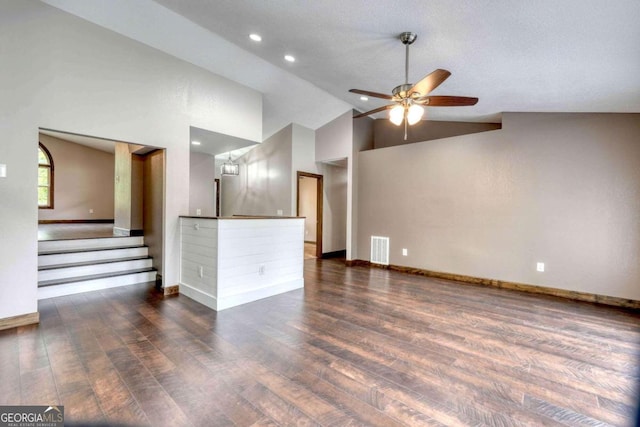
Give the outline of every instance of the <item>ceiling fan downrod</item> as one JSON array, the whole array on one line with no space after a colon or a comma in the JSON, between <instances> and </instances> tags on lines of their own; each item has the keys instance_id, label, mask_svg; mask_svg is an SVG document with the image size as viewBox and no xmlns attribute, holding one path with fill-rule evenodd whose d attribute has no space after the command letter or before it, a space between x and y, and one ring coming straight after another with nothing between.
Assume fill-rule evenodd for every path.
<instances>
[{"instance_id":1,"label":"ceiling fan downrod","mask_svg":"<svg viewBox=\"0 0 640 427\"><path fill-rule=\"evenodd\" d=\"M410 32L404 32L400 34L400 40L405 46L405 83L394 88L391 92L398 102L399 101L407 98L407 93L413 86L411 83L410 85L408 80L409 58L409 47L417 38L417 34Z\"/></svg>"},{"instance_id":2,"label":"ceiling fan downrod","mask_svg":"<svg viewBox=\"0 0 640 427\"><path fill-rule=\"evenodd\" d=\"M406 48L405 63L405 84L408 85L408 79L409 57L409 47L417 38L417 34L410 32L403 32L400 36L400 41L404 44Z\"/></svg>"}]
</instances>

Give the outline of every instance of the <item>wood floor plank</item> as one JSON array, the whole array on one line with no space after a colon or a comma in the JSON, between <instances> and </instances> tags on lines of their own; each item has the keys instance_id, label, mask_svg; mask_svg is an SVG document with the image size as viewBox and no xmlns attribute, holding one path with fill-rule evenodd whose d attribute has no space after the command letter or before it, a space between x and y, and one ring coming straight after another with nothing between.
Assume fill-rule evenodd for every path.
<instances>
[{"instance_id":1,"label":"wood floor plank","mask_svg":"<svg viewBox=\"0 0 640 427\"><path fill-rule=\"evenodd\" d=\"M0 330L0 373L2 376L0 383L0 402L4 405L19 405L21 401L20 357L17 331L17 327L12 329Z\"/></svg>"},{"instance_id":2,"label":"wood floor plank","mask_svg":"<svg viewBox=\"0 0 640 427\"><path fill-rule=\"evenodd\" d=\"M287 425L358 426L444 426L635 425L640 375L640 311L630 310L416 276L387 270L345 266L334 260L305 260L305 288L216 313L184 296L166 298L149 283L39 301L40 324L0 332L0 404L56 401L64 404L68 419L140 425L266 426Z\"/></svg>"},{"instance_id":3,"label":"wood floor plank","mask_svg":"<svg viewBox=\"0 0 640 427\"><path fill-rule=\"evenodd\" d=\"M20 363L21 399L22 405L61 405L61 400L58 395L46 348L40 328L36 324L17 328Z\"/></svg>"}]
</instances>

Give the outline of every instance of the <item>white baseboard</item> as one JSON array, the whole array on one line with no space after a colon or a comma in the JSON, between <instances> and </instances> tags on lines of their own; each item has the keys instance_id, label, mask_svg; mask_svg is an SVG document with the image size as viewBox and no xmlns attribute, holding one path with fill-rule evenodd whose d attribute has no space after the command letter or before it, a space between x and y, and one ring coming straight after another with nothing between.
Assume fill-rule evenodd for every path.
<instances>
[{"instance_id":1,"label":"white baseboard","mask_svg":"<svg viewBox=\"0 0 640 427\"><path fill-rule=\"evenodd\" d=\"M186 284L180 282L180 293L214 310L219 311L283 293L298 289L303 288L304 284L304 279L300 278L285 282L274 284L267 286L250 290L242 293L221 297L217 297L208 293L204 292Z\"/></svg>"},{"instance_id":2,"label":"white baseboard","mask_svg":"<svg viewBox=\"0 0 640 427\"><path fill-rule=\"evenodd\" d=\"M180 282L179 287L179 293L184 295L212 309L217 310L217 301L216 297L210 294Z\"/></svg>"}]
</instances>

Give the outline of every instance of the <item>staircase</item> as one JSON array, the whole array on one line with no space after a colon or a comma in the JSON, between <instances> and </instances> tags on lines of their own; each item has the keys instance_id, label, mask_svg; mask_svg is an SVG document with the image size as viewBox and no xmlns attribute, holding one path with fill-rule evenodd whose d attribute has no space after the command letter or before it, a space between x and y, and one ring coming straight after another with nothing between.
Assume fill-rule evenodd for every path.
<instances>
[{"instance_id":1,"label":"staircase","mask_svg":"<svg viewBox=\"0 0 640 427\"><path fill-rule=\"evenodd\" d=\"M148 254L148 249L144 244L144 237L110 237L100 238L39 241L38 246L38 299L42 299L145 282L156 281L156 271L152 266L152 259Z\"/></svg>"}]
</instances>

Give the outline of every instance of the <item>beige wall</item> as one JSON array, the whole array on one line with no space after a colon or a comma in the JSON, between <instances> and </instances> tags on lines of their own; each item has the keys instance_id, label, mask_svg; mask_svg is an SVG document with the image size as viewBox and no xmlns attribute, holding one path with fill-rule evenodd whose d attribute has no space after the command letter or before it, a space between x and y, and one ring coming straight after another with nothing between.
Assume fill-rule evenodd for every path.
<instances>
[{"instance_id":1,"label":"beige wall","mask_svg":"<svg viewBox=\"0 0 640 427\"><path fill-rule=\"evenodd\" d=\"M221 176L221 204L222 216L241 215L276 215L280 210L285 217L295 215L292 209L292 127L290 124L238 159L240 170L239 176Z\"/></svg>"},{"instance_id":2,"label":"beige wall","mask_svg":"<svg viewBox=\"0 0 640 427\"><path fill-rule=\"evenodd\" d=\"M325 202L323 208L323 253L345 250L347 234L346 228L347 220L347 168L329 165L325 165L324 170L324 184Z\"/></svg>"},{"instance_id":3,"label":"beige wall","mask_svg":"<svg viewBox=\"0 0 640 427\"><path fill-rule=\"evenodd\" d=\"M502 125L498 123L453 122L424 120L417 124L408 128L407 141L404 140L404 126L396 126L386 119L378 119L374 121L374 148L381 148L399 145L416 142L420 142L451 137L500 129Z\"/></svg>"},{"instance_id":4,"label":"beige wall","mask_svg":"<svg viewBox=\"0 0 640 427\"><path fill-rule=\"evenodd\" d=\"M197 209L200 209L200 215L205 216L216 216L215 207L215 181L217 172L215 157L208 154L192 152L190 155L190 172L189 207L189 215L197 215Z\"/></svg>"},{"instance_id":5,"label":"beige wall","mask_svg":"<svg viewBox=\"0 0 640 427\"><path fill-rule=\"evenodd\" d=\"M143 200L143 195L144 187L146 184L144 180L144 156L135 154L132 154L131 161L131 230L143 230L143 211L144 207Z\"/></svg>"},{"instance_id":6,"label":"beige wall","mask_svg":"<svg viewBox=\"0 0 640 427\"><path fill-rule=\"evenodd\" d=\"M317 185L318 179L309 177L301 176L298 181L299 200L298 215L305 217L304 232L304 241L316 243L317 233Z\"/></svg>"},{"instance_id":7,"label":"beige wall","mask_svg":"<svg viewBox=\"0 0 640 427\"><path fill-rule=\"evenodd\" d=\"M352 118L355 111L349 111L316 130L316 144L315 151L316 161L321 162L340 160L346 160L347 166L347 189L346 212L346 255L348 260L354 259L357 252L357 216L358 208L357 204L358 156L359 151L373 149L373 119L368 118L355 120ZM341 250L345 248L336 249L333 250Z\"/></svg>"},{"instance_id":8,"label":"beige wall","mask_svg":"<svg viewBox=\"0 0 640 427\"><path fill-rule=\"evenodd\" d=\"M109 153L59 139L48 135L40 134L39 139L50 152L54 163L54 209L38 209L38 220L113 220L114 216L113 194L114 190L114 155Z\"/></svg>"},{"instance_id":9,"label":"beige wall","mask_svg":"<svg viewBox=\"0 0 640 427\"><path fill-rule=\"evenodd\" d=\"M129 149L129 144L125 143L115 143L115 177L114 206L115 208L114 229L126 235L132 228L132 156Z\"/></svg>"},{"instance_id":10,"label":"beige wall","mask_svg":"<svg viewBox=\"0 0 640 427\"><path fill-rule=\"evenodd\" d=\"M544 114L504 113L502 130L364 152L359 154L359 247L357 259L369 259L370 235L390 236L390 260L392 264L640 300L640 220L640 114ZM536 262L545 262L546 272L536 272ZM402 257L401 248L408 248L408 257Z\"/></svg>"}]
</instances>

